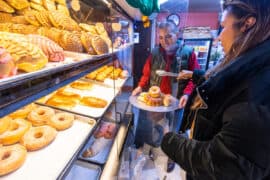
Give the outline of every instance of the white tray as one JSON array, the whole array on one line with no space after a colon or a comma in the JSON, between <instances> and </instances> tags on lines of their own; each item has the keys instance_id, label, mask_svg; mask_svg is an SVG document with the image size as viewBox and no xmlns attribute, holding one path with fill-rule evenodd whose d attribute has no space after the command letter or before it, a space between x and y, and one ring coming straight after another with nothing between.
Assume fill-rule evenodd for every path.
<instances>
[{"instance_id":1,"label":"white tray","mask_svg":"<svg viewBox=\"0 0 270 180\"><path fill-rule=\"evenodd\" d=\"M0 177L0 180L7 180L5 179L12 180L55 180L59 175L65 167L74 154L80 146L86 139L94 125L95 124L91 125L84 122L75 120L72 127L64 131L59 131L54 141L49 145L40 150L35 151L31 152L27 152L26 160L22 166L17 170L7 175Z\"/></svg>"},{"instance_id":2,"label":"white tray","mask_svg":"<svg viewBox=\"0 0 270 180\"><path fill-rule=\"evenodd\" d=\"M91 90L80 90L69 87L66 87L65 91L73 92L83 97L84 96L91 96L101 98L107 101L107 105L103 108L97 108L80 105L79 103L74 107L71 109L66 109L58 107L60 108L58 109L63 109L70 112L78 113L83 115L90 116L94 118L98 118L102 116L113 100L116 95L118 94L119 90L120 89L115 89L98 85L97 84L93 84L93 86ZM50 97L51 95L47 96ZM50 105L45 105L48 106Z\"/></svg>"},{"instance_id":3,"label":"white tray","mask_svg":"<svg viewBox=\"0 0 270 180\"><path fill-rule=\"evenodd\" d=\"M98 84L102 86L105 86L113 88L113 87L120 88L123 86L129 77L127 77L123 79L119 78L114 80L115 79L107 78L103 81L105 82L101 82L89 79L85 77L81 79L84 81L90 82Z\"/></svg>"},{"instance_id":4,"label":"white tray","mask_svg":"<svg viewBox=\"0 0 270 180\"><path fill-rule=\"evenodd\" d=\"M130 96L129 98L129 102L134 106L140 109L148 111L157 112L168 112L173 111L180 108L178 106L179 102L175 97L174 103L171 105L167 107L165 106L150 106L146 104L145 103L138 100L138 96Z\"/></svg>"}]
</instances>

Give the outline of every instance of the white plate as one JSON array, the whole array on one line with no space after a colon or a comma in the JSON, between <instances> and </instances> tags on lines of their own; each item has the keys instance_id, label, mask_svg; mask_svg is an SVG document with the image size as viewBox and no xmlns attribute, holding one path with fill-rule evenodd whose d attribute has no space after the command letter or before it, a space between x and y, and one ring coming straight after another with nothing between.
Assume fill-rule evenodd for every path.
<instances>
[{"instance_id":1,"label":"white plate","mask_svg":"<svg viewBox=\"0 0 270 180\"><path fill-rule=\"evenodd\" d=\"M129 102L134 106L140 109L148 111L157 112L168 112L173 111L180 108L178 106L179 102L175 97L175 100L173 104L167 107L165 106L150 106L141 101L138 100L138 96L130 96L129 98Z\"/></svg>"}]
</instances>

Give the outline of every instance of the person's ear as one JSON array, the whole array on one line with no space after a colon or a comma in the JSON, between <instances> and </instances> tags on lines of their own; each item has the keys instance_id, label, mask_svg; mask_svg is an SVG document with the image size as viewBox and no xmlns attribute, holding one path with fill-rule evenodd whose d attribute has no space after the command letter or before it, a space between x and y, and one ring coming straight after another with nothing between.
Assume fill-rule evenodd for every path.
<instances>
[{"instance_id":1,"label":"person's ear","mask_svg":"<svg viewBox=\"0 0 270 180\"><path fill-rule=\"evenodd\" d=\"M243 27L241 28L241 32L245 32L251 28L252 27L253 27L256 22L256 18L251 16L252 17L247 18L244 23Z\"/></svg>"}]
</instances>

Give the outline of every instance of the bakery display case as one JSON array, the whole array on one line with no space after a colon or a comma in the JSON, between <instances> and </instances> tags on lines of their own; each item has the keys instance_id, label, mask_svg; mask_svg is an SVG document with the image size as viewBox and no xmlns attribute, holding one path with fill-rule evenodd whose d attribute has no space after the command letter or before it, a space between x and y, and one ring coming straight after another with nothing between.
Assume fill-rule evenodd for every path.
<instances>
[{"instance_id":1,"label":"bakery display case","mask_svg":"<svg viewBox=\"0 0 270 180\"><path fill-rule=\"evenodd\" d=\"M129 110L128 96L132 87L133 28L132 19L126 16L114 1L80 1L76 0L68 1L59 0L53 1L20 0L14 1L5 0L0 2L0 119L0 179L81 179L85 178L90 179L108 178L113 176L118 169L108 168L119 159L132 116ZM12 163L11 167L6 166L6 163Z\"/></svg>"}]
</instances>

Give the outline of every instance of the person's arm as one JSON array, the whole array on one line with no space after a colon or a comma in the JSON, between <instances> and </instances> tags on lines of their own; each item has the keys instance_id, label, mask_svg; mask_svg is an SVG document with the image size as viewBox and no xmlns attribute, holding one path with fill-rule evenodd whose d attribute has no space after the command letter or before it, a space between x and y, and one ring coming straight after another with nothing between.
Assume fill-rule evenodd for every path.
<instances>
[{"instance_id":1,"label":"person's arm","mask_svg":"<svg viewBox=\"0 0 270 180\"><path fill-rule=\"evenodd\" d=\"M179 108L181 108L185 107L186 104L188 100L189 96L192 92L195 87L195 85L192 80L191 78L183 91L183 96L180 98L179 103ZM188 70L190 71L194 71L196 69L200 69L200 67L197 60L196 56L194 52L192 52L190 58L189 56Z\"/></svg>"},{"instance_id":2,"label":"person's arm","mask_svg":"<svg viewBox=\"0 0 270 180\"><path fill-rule=\"evenodd\" d=\"M150 54L147 59L143 68L143 70L142 77L141 77L139 82L138 85L142 88L143 88L148 85L150 79L151 71L151 65L152 55Z\"/></svg>"},{"instance_id":3,"label":"person's arm","mask_svg":"<svg viewBox=\"0 0 270 180\"><path fill-rule=\"evenodd\" d=\"M140 93L141 91L142 93L142 89L148 85L150 79L151 71L151 66L152 54L150 54L147 59L145 63L143 68L142 77L141 77L137 87L133 90L132 95L134 96Z\"/></svg>"},{"instance_id":4,"label":"person's arm","mask_svg":"<svg viewBox=\"0 0 270 180\"><path fill-rule=\"evenodd\" d=\"M242 103L231 106L224 112L222 121L223 125L219 133L214 136L210 141L200 141L192 139L189 139L183 135L170 132L165 135L162 141L161 148L170 158L178 164L189 174L196 176L202 175L206 177L205 179L259 179L263 179L264 169L257 164L259 161L262 165L262 159L266 158L267 150L262 148L270 133L264 134L268 131L262 129L262 122L268 121L270 113L263 110L267 107L259 106L255 107L249 103ZM253 129L260 129L257 131L250 131ZM253 118L257 116L257 120ZM252 159L256 161L251 161Z\"/></svg>"},{"instance_id":5,"label":"person's arm","mask_svg":"<svg viewBox=\"0 0 270 180\"><path fill-rule=\"evenodd\" d=\"M189 59L188 68L189 71L194 71L196 68L197 70L200 69L200 67L196 57L196 55L193 51ZM195 87L195 84L194 84L192 79L190 79L183 92L183 94L190 95Z\"/></svg>"}]
</instances>

